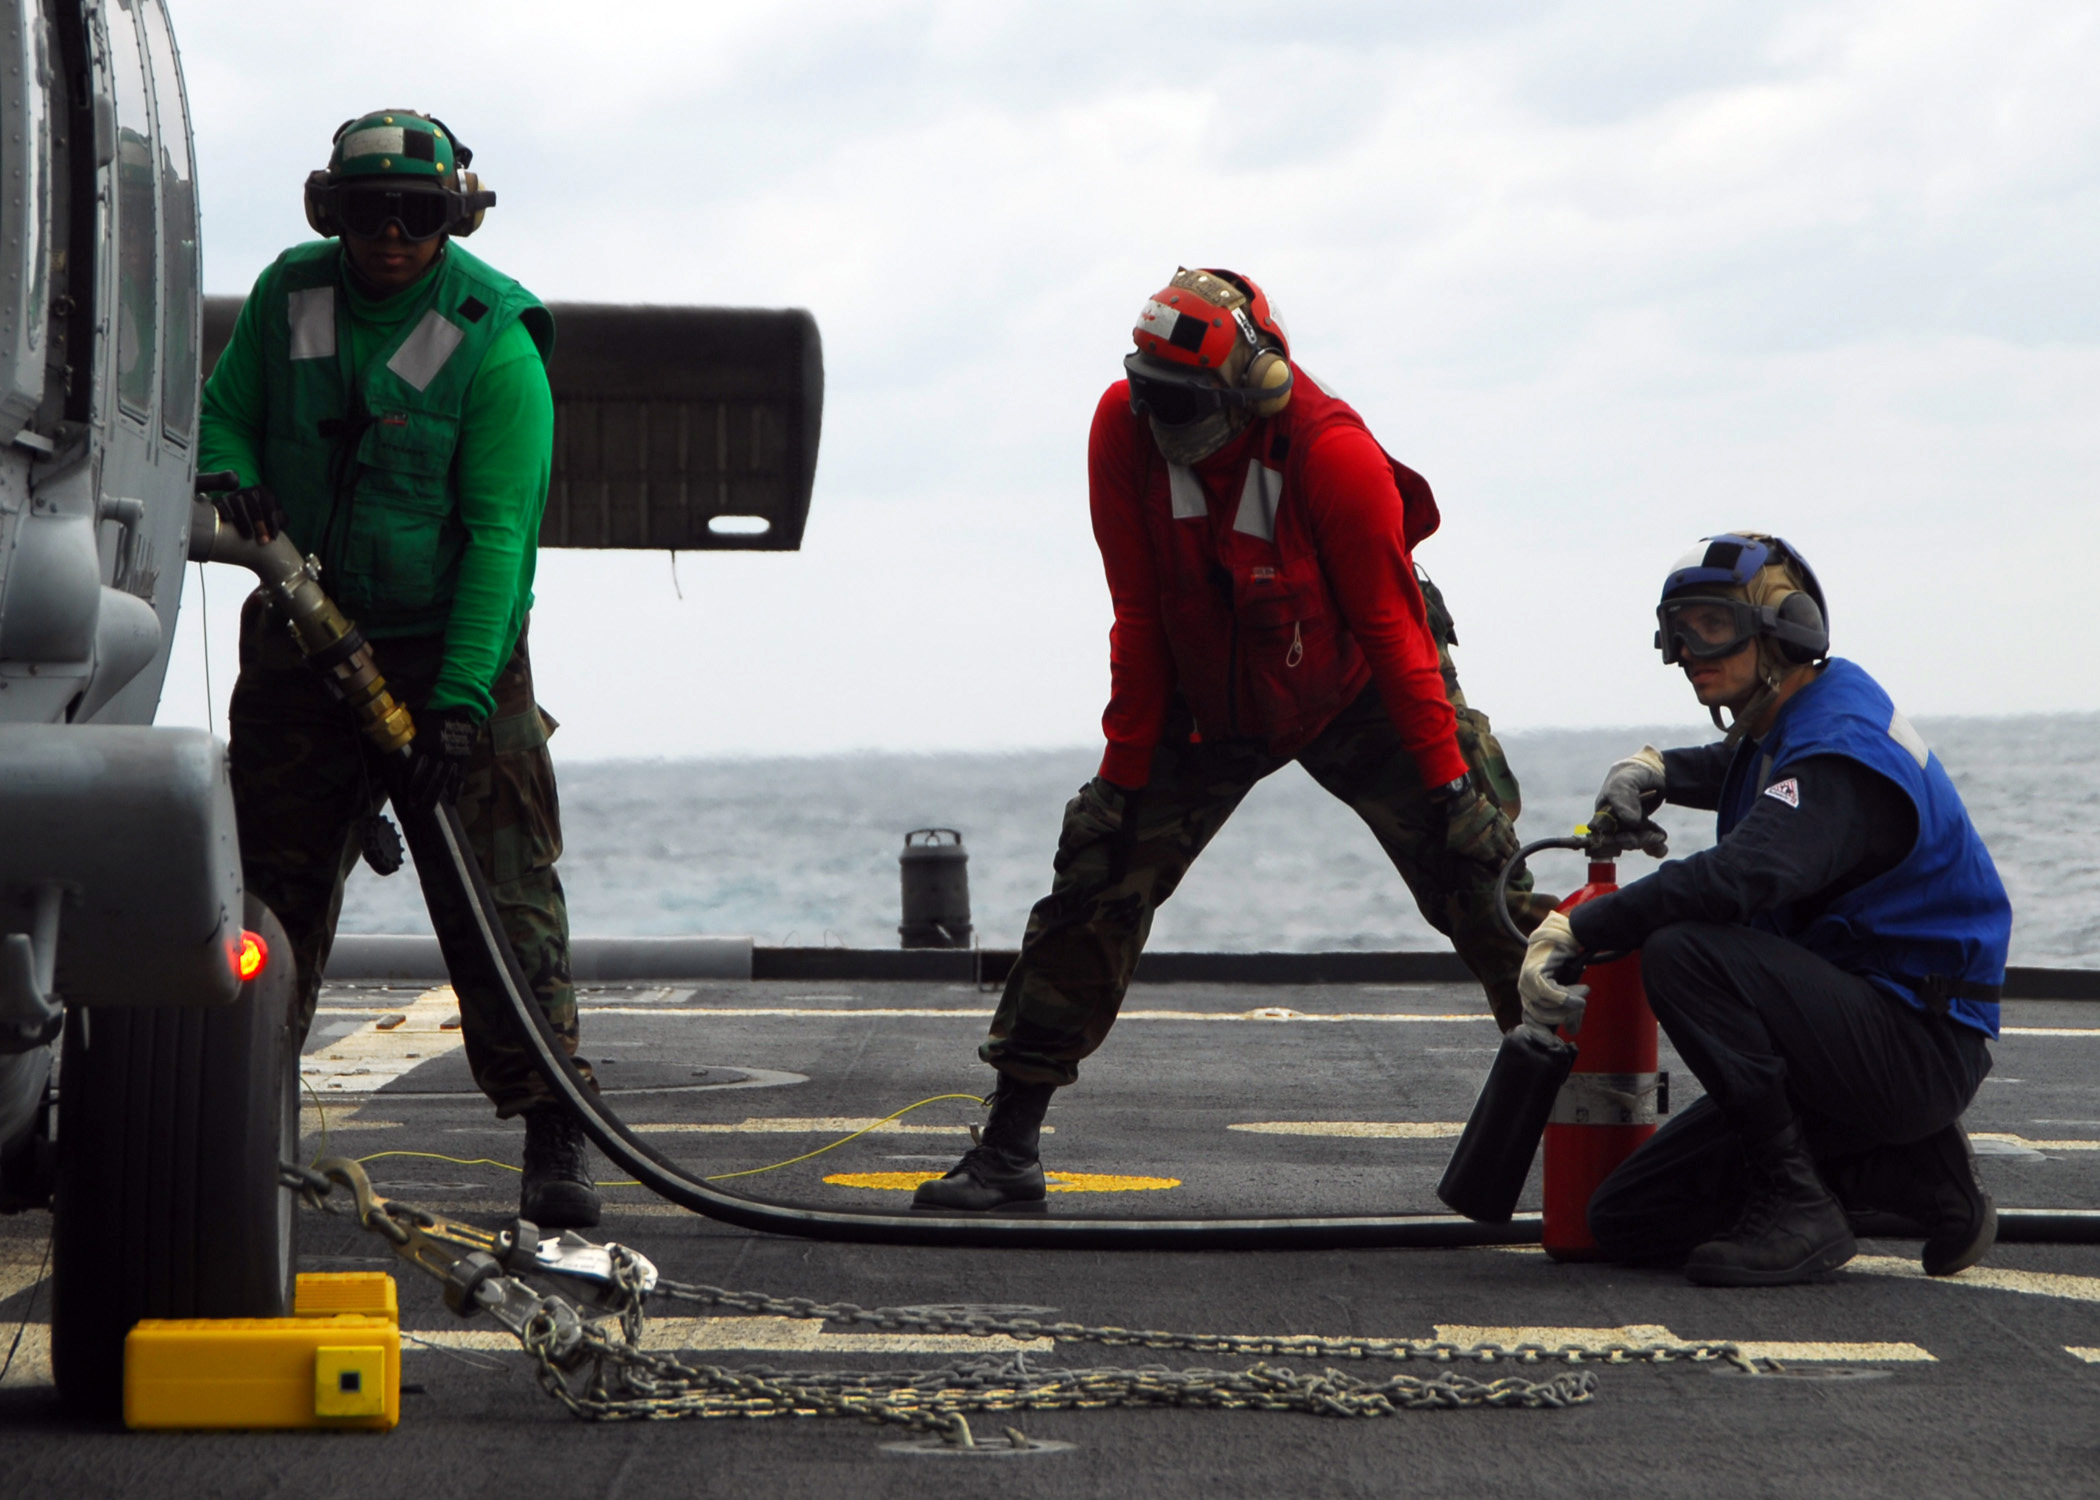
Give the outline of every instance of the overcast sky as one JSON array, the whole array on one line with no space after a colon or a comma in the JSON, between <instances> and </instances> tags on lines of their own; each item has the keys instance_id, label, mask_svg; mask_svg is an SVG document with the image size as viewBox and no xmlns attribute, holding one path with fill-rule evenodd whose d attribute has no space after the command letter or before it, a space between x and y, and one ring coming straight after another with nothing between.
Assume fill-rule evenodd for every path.
<instances>
[{"instance_id":1,"label":"overcast sky","mask_svg":"<svg viewBox=\"0 0 2100 1500\"><path fill-rule=\"evenodd\" d=\"M815 498L801 554L681 556L678 599L665 553L542 553L533 639L540 689L567 757L1075 745L1098 738L1110 613L1085 509L1085 429L1141 303L1181 264L1231 266L1263 282L1288 318L1298 360L1357 406L1386 447L1432 480L1446 519L1417 555L1452 599L1468 694L1505 728L1703 719L1649 646L1660 574L1700 534L1746 526L1783 533L1812 560L1830 596L1835 650L1862 661L1917 716L2100 708L2092 641L2100 550L2100 12L2088 3L1969 3L1335 4L655 3L171 0L196 127L208 291L239 293L280 249L305 237L299 186L344 117L391 104L435 112L459 131L501 199L472 248L549 299L808 307L823 333L828 389ZM164 722L205 721L194 590L162 707ZM209 611L221 734L239 580L220 569Z\"/></svg>"}]
</instances>

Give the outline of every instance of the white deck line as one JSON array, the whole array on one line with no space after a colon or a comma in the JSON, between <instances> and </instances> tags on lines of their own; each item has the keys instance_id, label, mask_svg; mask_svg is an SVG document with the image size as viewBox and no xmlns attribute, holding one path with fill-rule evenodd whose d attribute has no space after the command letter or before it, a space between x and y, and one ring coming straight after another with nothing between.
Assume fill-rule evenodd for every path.
<instances>
[{"instance_id":1,"label":"white deck line","mask_svg":"<svg viewBox=\"0 0 2100 1500\"><path fill-rule=\"evenodd\" d=\"M1992 1290L2100 1304L2100 1277L2001 1269L1984 1266L1974 1267L1950 1277L1927 1277L1918 1261L1902 1257L1857 1256L1843 1269L1860 1274L1920 1280L1948 1287Z\"/></svg>"}]
</instances>

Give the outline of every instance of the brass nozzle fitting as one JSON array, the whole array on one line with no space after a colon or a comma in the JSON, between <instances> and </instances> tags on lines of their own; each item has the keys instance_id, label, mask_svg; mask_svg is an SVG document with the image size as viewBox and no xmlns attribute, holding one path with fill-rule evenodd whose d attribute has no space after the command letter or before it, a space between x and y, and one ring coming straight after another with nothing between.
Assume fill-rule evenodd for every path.
<instances>
[{"instance_id":1,"label":"brass nozzle fitting","mask_svg":"<svg viewBox=\"0 0 2100 1500\"><path fill-rule=\"evenodd\" d=\"M199 502L193 506L189 555L192 560L234 563L251 569L289 622L304 657L321 674L333 693L347 704L360 731L385 755L404 751L416 733L409 711L390 694L369 642L320 587L318 563L301 557L292 542L281 534L260 544L225 526L209 503Z\"/></svg>"}]
</instances>

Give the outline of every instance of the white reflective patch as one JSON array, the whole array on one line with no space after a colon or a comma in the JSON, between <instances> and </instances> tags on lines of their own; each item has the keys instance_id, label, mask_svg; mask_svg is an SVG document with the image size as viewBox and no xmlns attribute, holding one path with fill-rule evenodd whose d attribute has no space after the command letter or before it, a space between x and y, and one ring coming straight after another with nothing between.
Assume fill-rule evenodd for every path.
<instances>
[{"instance_id":1,"label":"white reflective patch","mask_svg":"<svg viewBox=\"0 0 2100 1500\"><path fill-rule=\"evenodd\" d=\"M1337 391L1309 371L1302 371L1320 391L1331 399L1343 399Z\"/></svg>"},{"instance_id":2,"label":"white reflective patch","mask_svg":"<svg viewBox=\"0 0 2100 1500\"><path fill-rule=\"evenodd\" d=\"M1779 800L1791 808L1798 808L1800 804L1800 792L1797 779L1788 778L1766 788L1763 795Z\"/></svg>"},{"instance_id":3,"label":"white reflective patch","mask_svg":"<svg viewBox=\"0 0 2100 1500\"><path fill-rule=\"evenodd\" d=\"M1888 728L1889 736L1904 749L1921 769L1926 766L1931 753L1929 745L1899 710L1893 712Z\"/></svg>"},{"instance_id":4,"label":"white reflective patch","mask_svg":"<svg viewBox=\"0 0 2100 1500\"><path fill-rule=\"evenodd\" d=\"M1138 316L1136 327L1165 341L1171 341L1181 316L1176 310L1155 300L1147 300Z\"/></svg>"},{"instance_id":5,"label":"white reflective patch","mask_svg":"<svg viewBox=\"0 0 2100 1500\"><path fill-rule=\"evenodd\" d=\"M440 371L452 353L464 339L466 332L433 310L429 310L387 364L387 369L418 391L424 390Z\"/></svg>"},{"instance_id":6,"label":"white reflective patch","mask_svg":"<svg viewBox=\"0 0 2100 1500\"><path fill-rule=\"evenodd\" d=\"M398 127L371 127L354 132L344 139L342 149L343 160L375 156L389 157L405 155L404 128Z\"/></svg>"},{"instance_id":7,"label":"white reflective patch","mask_svg":"<svg viewBox=\"0 0 2100 1500\"><path fill-rule=\"evenodd\" d=\"M1207 497L1200 481L1189 466L1169 463L1168 467L1171 513L1175 519L1204 518L1207 514Z\"/></svg>"},{"instance_id":8,"label":"white reflective patch","mask_svg":"<svg viewBox=\"0 0 2100 1500\"><path fill-rule=\"evenodd\" d=\"M1274 542L1276 517L1282 491L1283 479L1281 472L1257 462L1249 464L1234 524L1234 531Z\"/></svg>"},{"instance_id":9,"label":"white reflective patch","mask_svg":"<svg viewBox=\"0 0 2100 1500\"><path fill-rule=\"evenodd\" d=\"M289 358L294 361L317 358L333 358L337 351L333 285L291 292L288 299L288 315L290 334Z\"/></svg>"}]
</instances>

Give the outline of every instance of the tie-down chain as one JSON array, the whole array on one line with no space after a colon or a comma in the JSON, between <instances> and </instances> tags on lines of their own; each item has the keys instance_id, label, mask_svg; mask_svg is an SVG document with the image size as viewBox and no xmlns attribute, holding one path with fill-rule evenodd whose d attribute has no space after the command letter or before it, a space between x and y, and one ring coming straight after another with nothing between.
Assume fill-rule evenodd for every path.
<instances>
[{"instance_id":1,"label":"tie-down chain","mask_svg":"<svg viewBox=\"0 0 2100 1500\"><path fill-rule=\"evenodd\" d=\"M543 1240L526 1220L493 1232L383 1198L355 1161L328 1157L310 1170L286 1166L285 1179L319 1209L335 1185L350 1190L360 1226L388 1240L397 1255L443 1282L447 1306L464 1317L487 1311L533 1356L542 1388L580 1418L603 1420L837 1415L939 1436L950 1443L973 1444L966 1414L1168 1406L1371 1418L1405 1410L1485 1406L1559 1409L1593 1400L1596 1376L1585 1368L1531 1380L1511 1373L1482 1379L1447 1368L1433 1375L1362 1379L1330 1367L1304 1374L1270 1360L1425 1361L1436 1366L1724 1362L1754 1368L1733 1344L1712 1342L1548 1346L1303 1335L1232 1335L1121 1328L925 1308L865 1308L671 1281L628 1246L592 1243L573 1233ZM929 1370L792 1372L698 1364L643 1347L644 1303L651 1297L732 1312L826 1322L882 1332L984 1336L1250 1357L1258 1362L1243 1370L1102 1367L1075 1369L1031 1364L1031 1351L993 1354ZM541 1294L522 1278L550 1279L567 1294Z\"/></svg>"}]
</instances>

